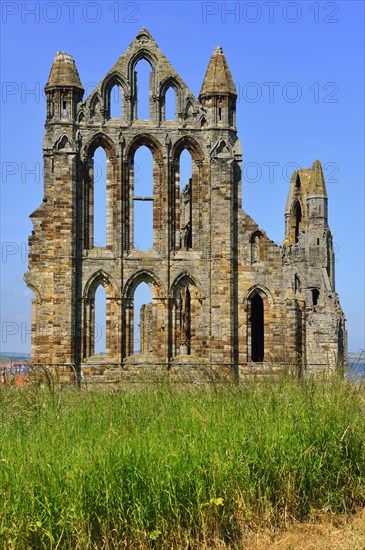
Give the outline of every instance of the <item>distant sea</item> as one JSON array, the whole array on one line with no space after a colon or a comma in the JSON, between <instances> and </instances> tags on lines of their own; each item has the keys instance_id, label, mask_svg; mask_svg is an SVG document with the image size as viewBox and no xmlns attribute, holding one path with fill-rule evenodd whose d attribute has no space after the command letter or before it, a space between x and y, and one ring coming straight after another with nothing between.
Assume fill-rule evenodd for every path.
<instances>
[{"instance_id":1,"label":"distant sea","mask_svg":"<svg viewBox=\"0 0 365 550\"><path fill-rule=\"evenodd\" d=\"M354 356L351 354L349 354L348 376L348 380L357 381L361 380L365 382L365 355L364 353L360 356Z\"/></svg>"},{"instance_id":2,"label":"distant sea","mask_svg":"<svg viewBox=\"0 0 365 550\"><path fill-rule=\"evenodd\" d=\"M30 359L30 353L24 353L13 351L0 351L0 357L9 357L12 359Z\"/></svg>"}]
</instances>

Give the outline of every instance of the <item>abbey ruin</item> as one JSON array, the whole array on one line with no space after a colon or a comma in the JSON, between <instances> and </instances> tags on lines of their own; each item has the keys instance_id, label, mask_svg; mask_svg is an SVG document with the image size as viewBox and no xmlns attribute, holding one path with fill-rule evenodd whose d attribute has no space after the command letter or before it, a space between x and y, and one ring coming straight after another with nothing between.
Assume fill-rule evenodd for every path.
<instances>
[{"instance_id":1,"label":"abbey ruin","mask_svg":"<svg viewBox=\"0 0 365 550\"><path fill-rule=\"evenodd\" d=\"M242 208L242 151L236 128L236 88L221 47L214 48L198 98L193 95L146 29L142 29L121 57L86 99L73 57L58 51L46 85L47 113L44 141L44 196L42 204L31 215L33 227L30 243L29 270L24 278L35 294L32 305L32 364L74 369L81 379L94 376L111 380L131 375L139 369L161 369L172 373L185 368L227 370L237 377L250 373L270 372L274 365L294 364L300 372L342 368L347 359L347 338L344 317L335 288L334 253L327 212L327 193L321 164L317 159L310 168L302 168L292 175L285 212L285 239L278 247ZM95 185L94 154L101 147L106 155L106 244L99 247L94 237L94 193ZM153 219L153 245L145 251L135 245L134 213L139 200L152 203ZM153 194L142 198L134 180L134 154L144 145L153 156ZM136 64L143 59L150 64L150 119L138 119ZM101 284L106 292L106 354L95 354L95 294ZM148 283L153 299L140 309L140 348L134 349L135 293L140 283ZM180 183L180 157L185 149L192 157L192 178ZM122 97L121 113L116 117L111 114L111 93L116 86ZM175 92L175 119L166 118L165 100L168 90Z\"/></svg>"}]
</instances>

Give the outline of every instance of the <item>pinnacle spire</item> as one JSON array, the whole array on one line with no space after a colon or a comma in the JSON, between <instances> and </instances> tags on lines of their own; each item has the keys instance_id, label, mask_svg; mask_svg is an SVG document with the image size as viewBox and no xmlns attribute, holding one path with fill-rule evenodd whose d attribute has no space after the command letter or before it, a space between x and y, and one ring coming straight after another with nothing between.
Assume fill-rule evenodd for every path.
<instances>
[{"instance_id":1,"label":"pinnacle spire","mask_svg":"<svg viewBox=\"0 0 365 550\"><path fill-rule=\"evenodd\" d=\"M199 97L212 94L213 93L228 93L237 96L237 92L233 80L230 70L222 49L220 46L216 46L211 57L204 79Z\"/></svg>"},{"instance_id":2,"label":"pinnacle spire","mask_svg":"<svg viewBox=\"0 0 365 550\"><path fill-rule=\"evenodd\" d=\"M141 34L147 35L150 39L154 39L153 38L151 34L146 27L142 27L137 35L138 36L143 35Z\"/></svg>"},{"instance_id":3,"label":"pinnacle spire","mask_svg":"<svg viewBox=\"0 0 365 550\"><path fill-rule=\"evenodd\" d=\"M313 164L311 172L309 184L308 189L308 195L322 195L327 197L326 187L321 164L319 160L315 160Z\"/></svg>"},{"instance_id":4,"label":"pinnacle spire","mask_svg":"<svg viewBox=\"0 0 365 550\"><path fill-rule=\"evenodd\" d=\"M48 80L45 89L57 86L71 86L83 90L78 71L73 57L65 52L61 51L57 52L53 63L51 69Z\"/></svg>"}]
</instances>

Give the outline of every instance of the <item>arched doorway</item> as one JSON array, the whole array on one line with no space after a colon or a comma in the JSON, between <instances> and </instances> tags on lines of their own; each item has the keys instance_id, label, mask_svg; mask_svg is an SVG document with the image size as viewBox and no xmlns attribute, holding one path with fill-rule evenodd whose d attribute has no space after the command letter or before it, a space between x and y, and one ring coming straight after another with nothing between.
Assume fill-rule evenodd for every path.
<instances>
[{"instance_id":1,"label":"arched doorway","mask_svg":"<svg viewBox=\"0 0 365 550\"><path fill-rule=\"evenodd\" d=\"M251 360L254 362L262 362L264 359L264 337L265 339L264 330L264 303L262 297L258 293L254 295L251 301Z\"/></svg>"}]
</instances>

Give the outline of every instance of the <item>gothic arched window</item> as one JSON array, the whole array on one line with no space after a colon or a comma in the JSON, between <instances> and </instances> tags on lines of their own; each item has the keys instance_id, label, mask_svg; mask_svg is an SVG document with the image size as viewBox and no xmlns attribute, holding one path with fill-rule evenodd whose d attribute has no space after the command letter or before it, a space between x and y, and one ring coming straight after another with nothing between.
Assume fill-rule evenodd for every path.
<instances>
[{"instance_id":1,"label":"gothic arched window","mask_svg":"<svg viewBox=\"0 0 365 550\"><path fill-rule=\"evenodd\" d=\"M105 152L102 147L98 147L95 151L93 159L93 217L94 247L106 247L107 219L107 197L106 183L107 161Z\"/></svg>"},{"instance_id":2,"label":"gothic arched window","mask_svg":"<svg viewBox=\"0 0 365 550\"><path fill-rule=\"evenodd\" d=\"M111 88L109 96L109 100L110 118L121 118L122 116L122 92L120 87L116 84Z\"/></svg>"},{"instance_id":3,"label":"gothic arched window","mask_svg":"<svg viewBox=\"0 0 365 550\"><path fill-rule=\"evenodd\" d=\"M166 90L164 98L164 119L167 120L175 120L176 118L176 93L172 85Z\"/></svg>"},{"instance_id":4,"label":"gothic arched window","mask_svg":"<svg viewBox=\"0 0 365 550\"><path fill-rule=\"evenodd\" d=\"M179 218L180 236L179 249L188 250L192 248L193 236L192 213L192 158L187 149L184 149L180 155L179 166L180 183L179 194Z\"/></svg>"},{"instance_id":5,"label":"gothic arched window","mask_svg":"<svg viewBox=\"0 0 365 550\"><path fill-rule=\"evenodd\" d=\"M141 250L147 250L153 247L153 178L153 160L151 150L147 147L143 145L136 150L133 161L134 175L134 188L133 205L134 209L133 213L134 219L134 248Z\"/></svg>"},{"instance_id":6,"label":"gothic arched window","mask_svg":"<svg viewBox=\"0 0 365 550\"><path fill-rule=\"evenodd\" d=\"M136 115L137 119L149 120L151 115L150 110L150 82L152 70L150 63L146 59L142 59L135 65L135 83L136 103L137 101L136 110Z\"/></svg>"},{"instance_id":7,"label":"gothic arched window","mask_svg":"<svg viewBox=\"0 0 365 550\"><path fill-rule=\"evenodd\" d=\"M93 303L94 311L93 319L94 325L94 355L102 354L106 354L106 332L107 328L106 319L106 292L104 286L100 283L96 289L94 299L94 305Z\"/></svg>"},{"instance_id":8,"label":"gothic arched window","mask_svg":"<svg viewBox=\"0 0 365 550\"><path fill-rule=\"evenodd\" d=\"M294 214L295 232L294 230L295 243L298 243L302 219L302 212L301 207L299 202L296 202L295 206L294 207Z\"/></svg>"}]
</instances>

